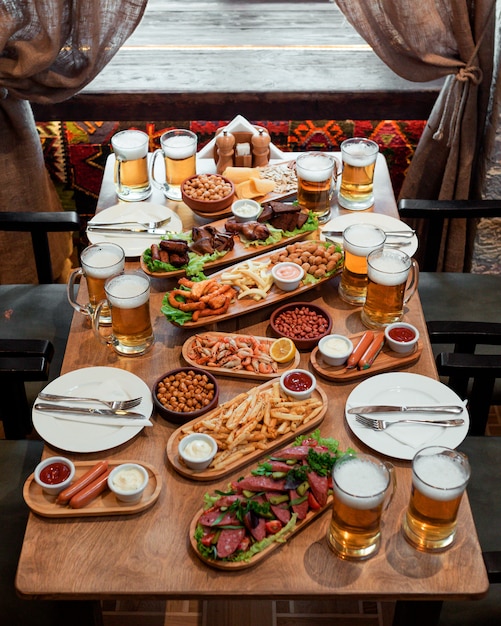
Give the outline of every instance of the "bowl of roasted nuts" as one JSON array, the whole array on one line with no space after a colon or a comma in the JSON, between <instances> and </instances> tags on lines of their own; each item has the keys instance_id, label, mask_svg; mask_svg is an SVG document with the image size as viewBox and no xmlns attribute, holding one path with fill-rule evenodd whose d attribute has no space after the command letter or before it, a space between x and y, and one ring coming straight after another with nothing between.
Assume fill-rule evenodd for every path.
<instances>
[{"instance_id":1,"label":"bowl of roasted nuts","mask_svg":"<svg viewBox=\"0 0 501 626\"><path fill-rule=\"evenodd\" d=\"M214 174L199 174L186 179L181 185L181 193L183 201L186 205L194 211L206 214L216 213L230 207L234 199L234 185L230 180L220 175Z\"/></svg>"},{"instance_id":2,"label":"bowl of roasted nuts","mask_svg":"<svg viewBox=\"0 0 501 626\"><path fill-rule=\"evenodd\" d=\"M332 326L332 319L329 314L324 308L314 304L306 302L293 302L281 306L274 310L270 319L270 326L275 337L287 337L291 339L299 350L310 350L314 348L322 337L330 334Z\"/></svg>"},{"instance_id":3,"label":"bowl of roasted nuts","mask_svg":"<svg viewBox=\"0 0 501 626\"><path fill-rule=\"evenodd\" d=\"M219 394L219 388L215 377L210 373L196 367L182 367L170 371L160 377L153 386L153 399L156 410L165 420L178 424L183 424L204 414L217 406Z\"/></svg>"}]
</instances>

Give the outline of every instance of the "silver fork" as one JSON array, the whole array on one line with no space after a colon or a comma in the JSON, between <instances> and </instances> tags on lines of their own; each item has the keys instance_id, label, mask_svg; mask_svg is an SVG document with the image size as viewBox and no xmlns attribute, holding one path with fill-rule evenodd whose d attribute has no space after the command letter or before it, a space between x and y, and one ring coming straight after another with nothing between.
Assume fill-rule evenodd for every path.
<instances>
[{"instance_id":1,"label":"silver fork","mask_svg":"<svg viewBox=\"0 0 501 626\"><path fill-rule=\"evenodd\" d=\"M408 423L435 425L445 427L452 427L464 424L464 419L434 420L417 420L407 419L392 421L387 421L373 418L369 418L359 414L356 414L356 421L367 427L377 431L385 430L387 428L395 424Z\"/></svg>"},{"instance_id":2,"label":"silver fork","mask_svg":"<svg viewBox=\"0 0 501 626\"><path fill-rule=\"evenodd\" d=\"M114 227L125 225L137 225L142 226L146 228L158 228L168 223L171 219L171 216L161 220L156 221L152 221L144 223L136 221L114 222L105 223L103 222L93 222L92 225L102 227L111 226L116 226Z\"/></svg>"},{"instance_id":3,"label":"silver fork","mask_svg":"<svg viewBox=\"0 0 501 626\"><path fill-rule=\"evenodd\" d=\"M65 396L41 392L40 392L37 397L42 400L57 401L95 402L101 403L114 410L126 410L137 406L142 402L142 397L125 400L117 400L109 401L96 398L83 397Z\"/></svg>"}]
</instances>

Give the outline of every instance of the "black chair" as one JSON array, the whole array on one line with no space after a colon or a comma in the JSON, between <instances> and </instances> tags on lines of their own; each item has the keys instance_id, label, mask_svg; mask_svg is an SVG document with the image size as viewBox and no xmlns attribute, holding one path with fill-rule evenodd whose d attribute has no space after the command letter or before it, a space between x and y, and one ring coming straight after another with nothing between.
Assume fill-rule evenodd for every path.
<instances>
[{"instance_id":1,"label":"black chair","mask_svg":"<svg viewBox=\"0 0 501 626\"><path fill-rule=\"evenodd\" d=\"M31 430L31 403L25 388L34 385L33 381L46 381L59 375L73 312L66 298L66 284L52 284L53 276L48 241L48 232L79 231L79 218L75 212L26 213L22 212L0 212L0 231L31 232L33 247L40 285L0 285L0 306L3 314L0 318L0 390L4 400L0 406L0 418L3 422L5 435L8 439L24 438Z\"/></svg>"}]
</instances>

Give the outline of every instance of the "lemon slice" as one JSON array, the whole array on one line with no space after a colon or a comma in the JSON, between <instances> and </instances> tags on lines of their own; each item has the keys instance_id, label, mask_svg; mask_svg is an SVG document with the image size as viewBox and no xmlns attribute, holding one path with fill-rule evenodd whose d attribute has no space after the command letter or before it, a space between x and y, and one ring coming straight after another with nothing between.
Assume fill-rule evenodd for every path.
<instances>
[{"instance_id":1,"label":"lemon slice","mask_svg":"<svg viewBox=\"0 0 501 626\"><path fill-rule=\"evenodd\" d=\"M270 355L276 362L281 363L285 363L293 359L296 353L296 347L294 343L290 338L283 337L274 341L270 347Z\"/></svg>"}]
</instances>

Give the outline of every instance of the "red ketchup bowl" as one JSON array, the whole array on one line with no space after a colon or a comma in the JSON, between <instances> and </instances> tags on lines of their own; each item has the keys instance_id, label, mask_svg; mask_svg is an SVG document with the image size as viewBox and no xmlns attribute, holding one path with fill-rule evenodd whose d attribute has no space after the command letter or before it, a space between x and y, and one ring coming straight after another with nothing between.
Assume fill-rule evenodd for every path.
<instances>
[{"instance_id":1,"label":"red ketchup bowl","mask_svg":"<svg viewBox=\"0 0 501 626\"><path fill-rule=\"evenodd\" d=\"M58 456L54 456L41 461L36 467L34 471L34 481L49 495L56 495L70 485L74 478L75 474L75 467L72 461L64 457Z\"/></svg>"},{"instance_id":2,"label":"red ketchup bowl","mask_svg":"<svg viewBox=\"0 0 501 626\"><path fill-rule=\"evenodd\" d=\"M287 337L294 341L298 350L312 350L318 343L321 338L330 334L332 327L332 319L325 309L317 305L306 302L293 302L284 305L276 309L272 314L270 320L271 328L275 337Z\"/></svg>"},{"instance_id":3,"label":"red ketchup bowl","mask_svg":"<svg viewBox=\"0 0 501 626\"><path fill-rule=\"evenodd\" d=\"M280 378L280 386L283 392L294 399L301 400L308 399L316 388L316 378L309 371L300 369L293 369L283 373Z\"/></svg>"},{"instance_id":4,"label":"red ketchup bowl","mask_svg":"<svg viewBox=\"0 0 501 626\"><path fill-rule=\"evenodd\" d=\"M414 326L404 322L396 322L385 327L385 339L386 343L391 350L400 354L410 354L415 350L419 339L419 330Z\"/></svg>"}]
</instances>

